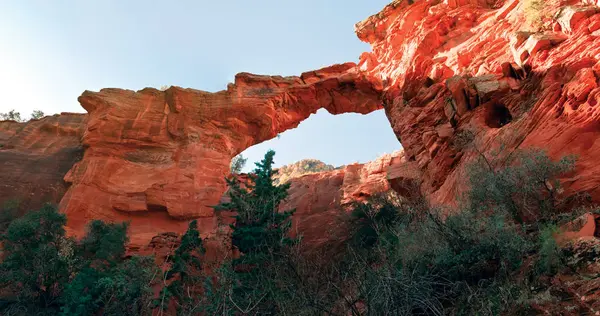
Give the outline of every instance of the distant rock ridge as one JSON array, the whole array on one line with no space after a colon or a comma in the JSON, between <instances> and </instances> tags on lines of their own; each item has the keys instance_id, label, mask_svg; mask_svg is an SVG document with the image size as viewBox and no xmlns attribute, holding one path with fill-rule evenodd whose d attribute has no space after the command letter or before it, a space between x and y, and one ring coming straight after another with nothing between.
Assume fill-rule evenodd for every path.
<instances>
[{"instance_id":1,"label":"distant rock ridge","mask_svg":"<svg viewBox=\"0 0 600 316\"><path fill-rule=\"evenodd\" d=\"M304 159L291 164L290 164L277 168L277 174L274 176L276 184L282 184L287 182L293 178L296 178L306 174L317 173L321 172L330 171L336 169L334 166L326 164L320 160L314 159Z\"/></svg>"}]
</instances>

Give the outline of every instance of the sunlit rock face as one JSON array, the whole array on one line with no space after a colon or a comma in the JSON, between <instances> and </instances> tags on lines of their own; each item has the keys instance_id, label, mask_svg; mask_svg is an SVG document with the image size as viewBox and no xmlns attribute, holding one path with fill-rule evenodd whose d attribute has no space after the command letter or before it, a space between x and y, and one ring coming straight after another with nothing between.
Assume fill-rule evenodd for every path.
<instances>
[{"instance_id":1,"label":"sunlit rock face","mask_svg":"<svg viewBox=\"0 0 600 316\"><path fill-rule=\"evenodd\" d=\"M600 154L599 89L600 67L600 8L591 1L543 1L537 10L544 19L534 28L526 22L526 1L426 1L394 1L379 13L355 25L358 38L372 45L372 52L362 54L358 67L373 85L381 88L387 115L398 138L402 142L408 161L417 164L423 175L421 190L435 203L450 204L464 187L465 167L475 156L474 146L491 160L500 161L516 149L535 147L544 148L554 159L571 153L578 157L576 171L563 179L566 198L578 192L588 192L596 202L600 201L600 168L596 157ZM457 146L459 138L470 134L474 135L471 145L465 148ZM493 151L500 148L500 154L494 159Z\"/></svg>"},{"instance_id":2,"label":"sunlit rock face","mask_svg":"<svg viewBox=\"0 0 600 316\"><path fill-rule=\"evenodd\" d=\"M65 181L71 185L61 202L60 207L69 217L68 227L76 234L80 234L90 218L132 221L131 230L136 234L150 234L160 230L181 230L182 220L200 217L206 231L213 230L216 224L213 209L226 189L224 178L228 173L231 158L250 146L275 137L279 133L296 126L310 115L323 108L334 114L351 112L368 113L381 108L380 94L356 69L355 64L347 63L305 73L298 77L263 76L241 73L226 90L215 93L172 87L164 91L145 89L137 92L117 89L104 89L99 92L84 92L78 100L90 115L81 141L86 149L83 158L65 175Z\"/></svg>"}]
</instances>

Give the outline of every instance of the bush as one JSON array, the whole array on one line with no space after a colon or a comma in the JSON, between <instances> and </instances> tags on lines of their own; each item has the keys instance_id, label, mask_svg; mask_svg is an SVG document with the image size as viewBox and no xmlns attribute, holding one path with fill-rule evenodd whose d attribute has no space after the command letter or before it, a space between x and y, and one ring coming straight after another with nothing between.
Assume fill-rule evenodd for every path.
<instances>
[{"instance_id":1,"label":"bush","mask_svg":"<svg viewBox=\"0 0 600 316\"><path fill-rule=\"evenodd\" d=\"M27 120L22 118L20 112L18 112L13 109L6 113L0 113L0 120L12 120L18 122L24 122ZM38 110L34 110L31 115L29 119L38 119L43 118L45 114L42 111Z\"/></svg>"},{"instance_id":2,"label":"bush","mask_svg":"<svg viewBox=\"0 0 600 316\"><path fill-rule=\"evenodd\" d=\"M0 266L0 292L5 305L0 307L0 311L7 314L39 314L92 315L101 312L106 315L139 315L149 311L149 303L152 296L150 284L156 268L151 257L136 257L124 260L127 224L107 224L100 221L93 221L89 226L88 232L81 242L66 237L64 228L66 216L58 212L54 206L46 205L40 210L29 213L11 222L2 238L5 256Z\"/></svg>"},{"instance_id":3,"label":"bush","mask_svg":"<svg viewBox=\"0 0 600 316\"><path fill-rule=\"evenodd\" d=\"M11 110L7 113L0 113L0 120L12 120L18 122L23 122L25 121L21 118L21 114L13 109L14 110Z\"/></svg>"},{"instance_id":4,"label":"bush","mask_svg":"<svg viewBox=\"0 0 600 316\"><path fill-rule=\"evenodd\" d=\"M531 291L527 284L530 280L537 281L539 274L554 274L562 265L561 253L553 238L558 212L556 194L559 184L555 178L572 169L573 161L570 157L553 163L543 151L532 150L517 153L509 165L496 169L491 168L492 162L479 160L469 168L468 186L472 189L464 195L459 211L441 210L428 207L422 198L412 201L386 197L378 197L368 203L354 206L354 232L343 265L349 272L347 276L336 281L354 289L355 293L346 306L357 313L360 305L364 315L379 315L383 310L393 314L432 314L483 315L516 314L526 303ZM534 258L534 270L524 265L525 258ZM523 268L530 278L522 279ZM527 224L525 220L534 221L535 225Z\"/></svg>"},{"instance_id":5,"label":"bush","mask_svg":"<svg viewBox=\"0 0 600 316\"><path fill-rule=\"evenodd\" d=\"M34 110L31 115L31 119L40 119L44 117L45 116L44 112L43 112L39 110Z\"/></svg>"},{"instance_id":6,"label":"bush","mask_svg":"<svg viewBox=\"0 0 600 316\"><path fill-rule=\"evenodd\" d=\"M71 241L65 237L65 232L63 227L66 222L66 216L57 212L56 208L50 205L45 205L41 210L29 213L11 223L3 237L5 257L0 266L0 286L17 295L15 302L25 305L33 305L48 309L56 309L58 305L58 300L64 286L69 281L70 269L68 261L63 252L64 248L69 246Z\"/></svg>"},{"instance_id":7,"label":"bush","mask_svg":"<svg viewBox=\"0 0 600 316\"><path fill-rule=\"evenodd\" d=\"M509 212L515 221L522 223L527 220L543 224L557 216L558 209L558 202L556 197L560 184L557 179L560 175L573 170L575 158L571 156L563 158L557 162L552 161L544 151L535 149L518 152L506 162L507 166L496 170L491 167L497 163L493 161L488 161L483 158L479 159L468 168L470 189L467 193L465 204L475 212L484 212L493 209Z\"/></svg>"},{"instance_id":8,"label":"bush","mask_svg":"<svg viewBox=\"0 0 600 316\"><path fill-rule=\"evenodd\" d=\"M123 314L140 315L148 308L152 294L150 283L155 270L152 258L134 257L129 260L123 260L127 238L127 224L109 224L96 220L90 223L88 232L77 248L76 253L78 260L75 269L78 273L66 287L62 300L64 304L61 311L66 315L88 315L96 313L101 310L110 315L119 315Z\"/></svg>"}]
</instances>

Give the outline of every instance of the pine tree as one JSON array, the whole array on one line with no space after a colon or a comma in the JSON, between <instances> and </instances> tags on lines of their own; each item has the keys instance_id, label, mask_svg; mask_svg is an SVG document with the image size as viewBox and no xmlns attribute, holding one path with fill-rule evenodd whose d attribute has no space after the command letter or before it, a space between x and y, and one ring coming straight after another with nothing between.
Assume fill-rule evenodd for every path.
<instances>
[{"instance_id":1,"label":"pine tree","mask_svg":"<svg viewBox=\"0 0 600 316\"><path fill-rule=\"evenodd\" d=\"M202 264L199 257L204 254L205 250L203 246L197 226L197 220L190 221L187 232L182 236L180 244L173 255L168 260L171 264L171 268L165 273L165 279L171 282L162 289L159 297L155 305L166 311L169 302L173 297L175 300L178 314L193 314L199 307L196 288L201 282L201 278L199 274L202 268Z\"/></svg>"},{"instance_id":2,"label":"pine tree","mask_svg":"<svg viewBox=\"0 0 600 316\"><path fill-rule=\"evenodd\" d=\"M285 257L287 249L297 241L287 236L291 226L291 216L294 210L280 212L279 207L282 201L287 197L290 184L274 185L273 178L275 172L272 168L275 151L269 150L263 160L256 164L256 168L247 181L242 182L238 179L228 179L230 201L217 206L216 210L228 210L237 212L235 224L231 225L232 229L232 245L240 251L241 255L231 262L233 279L231 283L231 302L237 310L243 313L263 314L276 313L277 298L282 295L282 289L278 288L277 275L281 263Z\"/></svg>"}]
</instances>

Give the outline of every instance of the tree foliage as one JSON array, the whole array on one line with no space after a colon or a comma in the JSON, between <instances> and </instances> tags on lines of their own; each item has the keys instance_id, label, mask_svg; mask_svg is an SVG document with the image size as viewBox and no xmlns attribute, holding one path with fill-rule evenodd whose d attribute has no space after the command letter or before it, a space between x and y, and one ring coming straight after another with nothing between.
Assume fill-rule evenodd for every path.
<instances>
[{"instance_id":1,"label":"tree foliage","mask_svg":"<svg viewBox=\"0 0 600 316\"><path fill-rule=\"evenodd\" d=\"M154 277L161 275L151 257L126 257L127 224L92 221L84 237L78 242L65 236L65 216L49 205L11 221L2 238L4 259L0 264L0 312L7 315L50 314L75 315L144 315L159 307L160 314L176 310L178 315L445 315L512 315L526 310L535 295L549 287L547 279L565 267L565 255L554 239L564 208L558 194L560 187L559 177L572 170L574 161L572 156L553 162L544 151L531 150L512 154L504 163L489 160L483 155L469 167L464 187L469 189L461 198L457 209L431 207L423 197L404 198L391 193L371 197L368 202L353 203L347 226L347 238L323 251L302 252L300 239L290 237L292 210L281 210L281 204L287 197L290 184L274 184L273 151L269 151L245 181L237 178L227 179L229 200L214 208L236 213L232 226L231 241L234 257L226 260L206 278L203 269L204 249L196 221L191 221L177 248L166 260L167 269L162 272L162 289L156 298L151 287Z\"/></svg>"},{"instance_id":2,"label":"tree foliage","mask_svg":"<svg viewBox=\"0 0 600 316\"><path fill-rule=\"evenodd\" d=\"M38 110L34 110L31 115L31 119L40 119L44 117L45 115L43 111Z\"/></svg>"},{"instance_id":3,"label":"tree foliage","mask_svg":"<svg viewBox=\"0 0 600 316\"><path fill-rule=\"evenodd\" d=\"M0 120L10 120L18 122L24 122L27 120L21 117L21 113L13 109L6 113L0 113ZM30 119L38 119L43 118L45 114L42 111L38 110L34 110L30 116Z\"/></svg>"},{"instance_id":4,"label":"tree foliage","mask_svg":"<svg viewBox=\"0 0 600 316\"><path fill-rule=\"evenodd\" d=\"M149 310L149 300L152 295L150 284L155 268L152 257L135 257L124 259L127 228L127 224L108 224L101 221L94 221L90 224L86 236L79 242L65 236L64 226L66 222L66 215L58 213L54 206L45 205L41 210L29 213L11 222L3 237L5 258L0 265L0 287L16 296L3 297L9 304L3 309L8 315L14 310L30 314L91 315L101 312L105 315L141 315Z\"/></svg>"},{"instance_id":5,"label":"tree foliage","mask_svg":"<svg viewBox=\"0 0 600 316\"><path fill-rule=\"evenodd\" d=\"M222 310L236 311L246 314L270 314L277 313L286 299L285 289L279 286L276 274L284 263L287 253L296 240L289 237L288 233L291 226L290 217L294 211L279 211L280 204L286 197L290 184L274 185L273 180L274 172L272 168L275 152L271 150L267 152L263 160L256 164L256 168L250 176L250 180L242 183L237 179L227 179L230 201L217 206L217 210L236 211L235 224L231 225L232 231L232 245L240 252L240 256L225 264L231 270L226 269L222 276L226 281L221 283L221 290L225 290L228 294L228 300L223 300Z\"/></svg>"},{"instance_id":6,"label":"tree foliage","mask_svg":"<svg viewBox=\"0 0 600 316\"><path fill-rule=\"evenodd\" d=\"M28 305L51 309L58 307L59 299L63 286L69 281L70 271L69 261L65 251L71 245L72 241L65 237L65 231L63 227L66 222L66 216L57 212L55 207L46 204L41 210L26 215L13 221L9 226L3 238L5 258L0 265L0 285L16 295L15 301Z\"/></svg>"},{"instance_id":7,"label":"tree foliage","mask_svg":"<svg viewBox=\"0 0 600 316\"><path fill-rule=\"evenodd\" d=\"M25 121L21 118L21 114L13 109L6 113L0 113L0 119L3 120L12 120L17 122L21 122Z\"/></svg>"},{"instance_id":8,"label":"tree foliage","mask_svg":"<svg viewBox=\"0 0 600 316\"><path fill-rule=\"evenodd\" d=\"M242 154L240 154L236 156L231 160L230 169L230 173L233 174L237 174L241 173L247 162L247 158L244 158Z\"/></svg>"},{"instance_id":9,"label":"tree foliage","mask_svg":"<svg viewBox=\"0 0 600 316\"><path fill-rule=\"evenodd\" d=\"M202 266L201 257L205 252L197 225L197 221L194 220L189 223L189 227L181 239L181 243L175 251L173 255L169 257L167 261L171 264L170 268L164 273L164 281L170 283L163 287L158 298L155 301L155 305L163 310L167 310L171 298L175 301L178 314L187 315L197 313L201 309L200 305L202 301L199 297L198 290L201 284L201 274Z\"/></svg>"}]
</instances>

